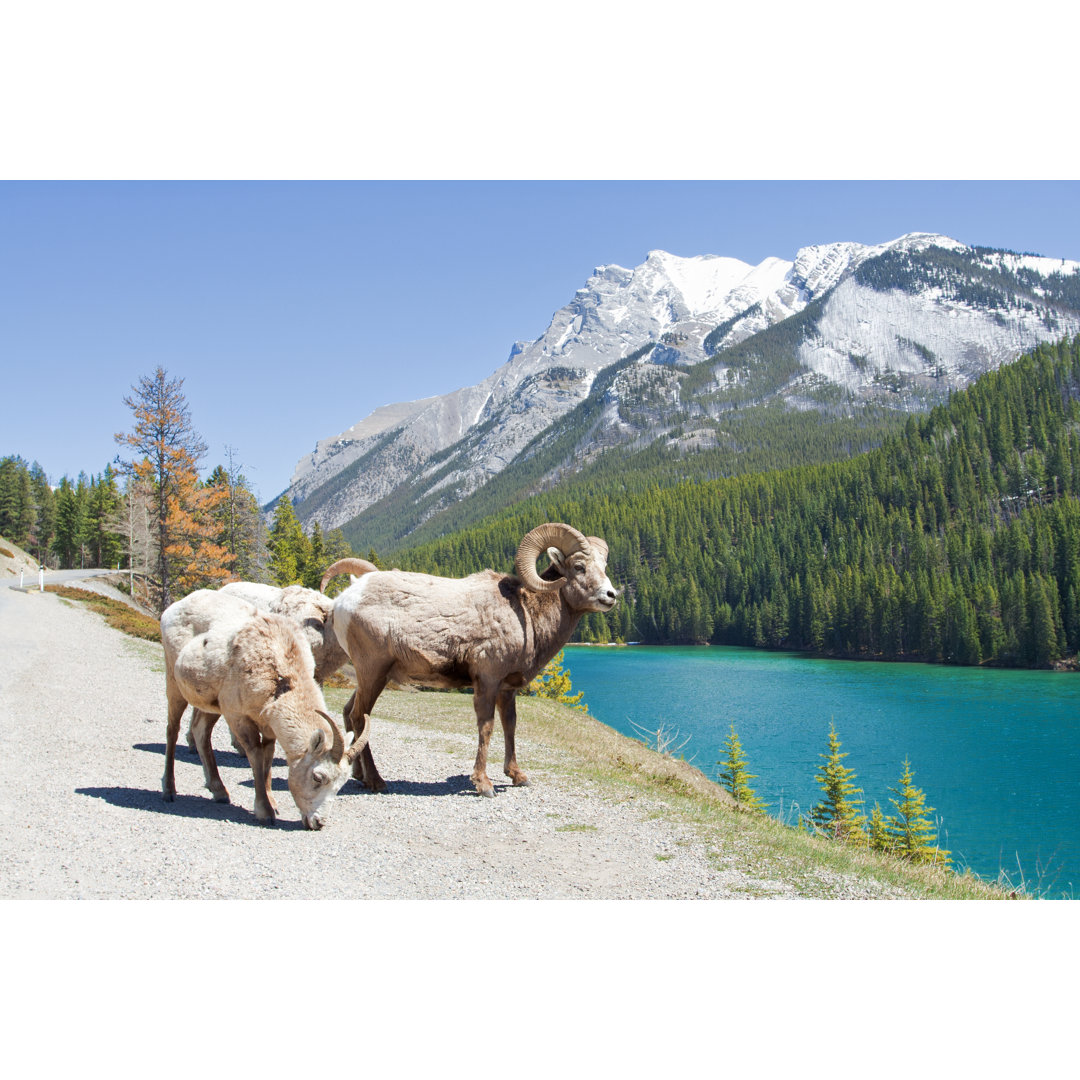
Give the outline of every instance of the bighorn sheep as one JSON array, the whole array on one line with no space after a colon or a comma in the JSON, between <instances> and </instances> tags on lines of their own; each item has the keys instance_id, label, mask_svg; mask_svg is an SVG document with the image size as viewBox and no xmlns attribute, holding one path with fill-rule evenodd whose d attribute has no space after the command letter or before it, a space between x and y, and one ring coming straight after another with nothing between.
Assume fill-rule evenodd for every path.
<instances>
[{"instance_id":1,"label":"bighorn sheep","mask_svg":"<svg viewBox=\"0 0 1080 1080\"><path fill-rule=\"evenodd\" d=\"M280 741L289 765L288 786L307 829L321 829L328 802L348 776L347 768L367 745L369 729L366 725L346 752L342 732L327 714L321 691L314 678L314 660L299 631L283 616L259 612L244 600L201 589L172 604L161 616L161 636L165 653L168 712L166 761L162 784L164 801L173 801L175 748L182 715L189 703L193 706L192 728L207 785L217 803L230 801L217 769L211 741L212 728L222 714L247 755L254 777L256 819L272 824L278 813L271 793L270 774L276 742Z\"/></svg>"},{"instance_id":2,"label":"bighorn sheep","mask_svg":"<svg viewBox=\"0 0 1080 1080\"><path fill-rule=\"evenodd\" d=\"M319 685L349 660L346 653L342 650L332 627L333 600L318 591L297 585L282 588L261 583L238 581L222 586L216 594L228 598L218 602L219 617L226 617L235 611L235 600L240 599L263 611L283 616L297 627L310 648L315 663L314 674ZM209 601L200 605L198 610L204 618L197 632L207 632L215 615L214 605ZM192 752L197 752L194 734L189 727L187 742ZM242 752L243 748L233 736L233 747Z\"/></svg>"},{"instance_id":3,"label":"bighorn sheep","mask_svg":"<svg viewBox=\"0 0 1080 1080\"><path fill-rule=\"evenodd\" d=\"M548 523L531 530L521 542L515 560L516 577L487 570L459 580L397 570L380 571L363 559L342 559L331 565L323 575L322 588L337 574L351 573L355 580L334 602L334 628L357 673L357 689L344 708L344 718L359 738L375 702L388 681L444 688L473 687L479 744L471 779L480 795L494 796L494 788L486 773L488 746L497 705L504 734L504 771L516 787L529 783L515 757L516 693L528 684L567 642L585 611L610 612L618 597L606 573L607 543L563 524ZM367 747L364 781L376 790L384 786ZM536 560L545 549L551 564L541 577L536 571ZM353 775L358 777L359 762L354 760Z\"/></svg>"}]
</instances>

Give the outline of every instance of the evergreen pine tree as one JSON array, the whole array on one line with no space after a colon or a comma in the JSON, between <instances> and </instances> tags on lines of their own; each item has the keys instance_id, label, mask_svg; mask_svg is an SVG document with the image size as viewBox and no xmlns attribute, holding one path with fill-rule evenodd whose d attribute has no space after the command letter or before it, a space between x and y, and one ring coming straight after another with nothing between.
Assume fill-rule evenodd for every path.
<instances>
[{"instance_id":1,"label":"evergreen pine tree","mask_svg":"<svg viewBox=\"0 0 1080 1080\"><path fill-rule=\"evenodd\" d=\"M858 809L863 804L863 800L855 797L862 794L862 790L854 785L855 771L841 763L848 754L840 751L841 744L833 724L829 724L829 753L820 755L825 761L816 778L826 797L809 811L808 822L812 828L823 831L833 838L859 844L865 843L867 839L865 830L866 818Z\"/></svg>"},{"instance_id":2,"label":"evergreen pine tree","mask_svg":"<svg viewBox=\"0 0 1080 1080\"><path fill-rule=\"evenodd\" d=\"M747 759L732 723L730 733L723 746L727 756L716 764L726 766L726 769L718 774L721 781L736 801L744 809L756 812L764 812L766 805L755 793L749 785L749 780L754 779L756 775L748 773L746 765Z\"/></svg>"},{"instance_id":3,"label":"evergreen pine tree","mask_svg":"<svg viewBox=\"0 0 1080 1080\"><path fill-rule=\"evenodd\" d=\"M890 800L897 812L887 819L887 828L892 844L892 850L903 858L916 863L936 863L947 866L951 861L950 853L937 847L937 831L928 816L934 809L927 806L925 793L913 785L913 774L909 760L905 759L899 788L890 788L899 798Z\"/></svg>"},{"instance_id":4,"label":"evergreen pine tree","mask_svg":"<svg viewBox=\"0 0 1080 1080\"><path fill-rule=\"evenodd\" d=\"M123 551L123 537L114 529L120 500L114 471L108 464L101 476L91 478L84 531L89 563L96 567L106 568L119 564Z\"/></svg>"},{"instance_id":5,"label":"evergreen pine tree","mask_svg":"<svg viewBox=\"0 0 1080 1080\"><path fill-rule=\"evenodd\" d=\"M52 546L60 562L61 567L67 569L77 566L83 529L83 510L75 488L68 477L64 476L60 481L56 494L56 507L55 530Z\"/></svg>"},{"instance_id":6,"label":"evergreen pine tree","mask_svg":"<svg viewBox=\"0 0 1080 1080\"><path fill-rule=\"evenodd\" d=\"M320 524L316 521L312 525L311 534L309 540L309 547L302 574L302 583L309 588L318 590L323 572L331 564L326 555L326 549L324 537Z\"/></svg>"},{"instance_id":7,"label":"evergreen pine tree","mask_svg":"<svg viewBox=\"0 0 1080 1080\"><path fill-rule=\"evenodd\" d=\"M18 477L21 463L15 456L0 458L0 534L15 543L20 543L16 534L18 515Z\"/></svg>"},{"instance_id":8,"label":"evergreen pine tree","mask_svg":"<svg viewBox=\"0 0 1080 1080\"><path fill-rule=\"evenodd\" d=\"M273 583L282 587L302 583L304 569L309 560L310 546L289 499L284 497L277 502L267 544L270 552L269 569Z\"/></svg>"},{"instance_id":9,"label":"evergreen pine tree","mask_svg":"<svg viewBox=\"0 0 1080 1080\"><path fill-rule=\"evenodd\" d=\"M32 540L33 552L41 564L45 563L55 529L55 497L44 471L36 460L30 468L30 474L37 514Z\"/></svg>"},{"instance_id":10,"label":"evergreen pine tree","mask_svg":"<svg viewBox=\"0 0 1080 1080\"><path fill-rule=\"evenodd\" d=\"M236 449L226 445L227 468L219 464L207 480L207 485L223 489L227 495L217 504L214 514L219 531L215 541L229 552L228 566L235 578L244 581L265 582L267 577L266 529L257 499L236 457Z\"/></svg>"}]
</instances>

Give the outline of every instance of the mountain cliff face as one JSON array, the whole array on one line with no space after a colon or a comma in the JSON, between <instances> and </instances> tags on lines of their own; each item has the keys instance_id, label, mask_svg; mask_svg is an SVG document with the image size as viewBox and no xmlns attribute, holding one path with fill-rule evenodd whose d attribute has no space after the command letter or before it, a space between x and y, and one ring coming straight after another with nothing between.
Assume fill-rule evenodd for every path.
<instances>
[{"instance_id":1,"label":"mountain cliff face","mask_svg":"<svg viewBox=\"0 0 1080 1080\"><path fill-rule=\"evenodd\" d=\"M601 265L535 342L516 342L507 361L480 384L450 394L380 408L347 431L325 440L299 462L287 492L305 526L316 520L326 529L344 526L360 513L384 504L404 522L405 531L476 491L516 462L558 445L560 455L545 464L550 476L612 446L639 448L661 438L689 453L714 446L730 413L768 404L828 418L852 413L871 404L909 411L926 409L986 371L1043 341L1080 331L1080 263L969 247L946 237L915 233L876 247L844 242L801 249L792 262L770 257L757 266L718 256L680 257L654 250L636 269Z\"/></svg>"}]
</instances>

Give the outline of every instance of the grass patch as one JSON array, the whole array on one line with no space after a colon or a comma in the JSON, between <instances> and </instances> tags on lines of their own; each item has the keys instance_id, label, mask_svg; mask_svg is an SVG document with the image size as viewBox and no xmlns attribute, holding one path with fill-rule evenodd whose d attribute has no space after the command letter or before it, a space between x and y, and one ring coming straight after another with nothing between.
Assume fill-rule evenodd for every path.
<instances>
[{"instance_id":1,"label":"grass patch","mask_svg":"<svg viewBox=\"0 0 1080 1080\"><path fill-rule=\"evenodd\" d=\"M67 586L47 585L45 591L59 596L65 599L78 601L103 616L109 625L133 637L160 642L160 628L158 620L134 610L122 602L90 591Z\"/></svg>"},{"instance_id":2,"label":"grass patch","mask_svg":"<svg viewBox=\"0 0 1080 1080\"><path fill-rule=\"evenodd\" d=\"M555 827L555 832L576 832L597 831L597 827L591 824L579 823L572 823Z\"/></svg>"}]
</instances>

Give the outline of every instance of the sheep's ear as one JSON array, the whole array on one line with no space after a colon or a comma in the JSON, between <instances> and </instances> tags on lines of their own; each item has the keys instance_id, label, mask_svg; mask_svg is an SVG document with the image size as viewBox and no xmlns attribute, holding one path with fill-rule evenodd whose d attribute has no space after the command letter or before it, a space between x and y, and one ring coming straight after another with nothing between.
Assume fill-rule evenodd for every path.
<instances>
[{"instance_id":1,"label":"sheep's ear","mask_svg":"<svg viewBox=\"0 0 1080 1080\"><path fill-rule=\"evenodd\" d=\"M314 755L320 753L325 745L326 739L324 731L320 727L312 735L309 748L309 752Z\"/></svg>"},{"instance_id":2,"label":"sheep's ear","mask_svg":"<svg viewBox=\"0 0 1080 1080\"><path fill-rule=\"evenodd\" d=\"M565 555L556 547L547 547L546 552L551 564L565 576Z\"/></svg>"}]
</instances>

